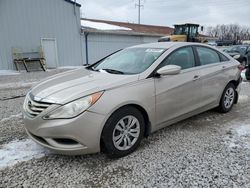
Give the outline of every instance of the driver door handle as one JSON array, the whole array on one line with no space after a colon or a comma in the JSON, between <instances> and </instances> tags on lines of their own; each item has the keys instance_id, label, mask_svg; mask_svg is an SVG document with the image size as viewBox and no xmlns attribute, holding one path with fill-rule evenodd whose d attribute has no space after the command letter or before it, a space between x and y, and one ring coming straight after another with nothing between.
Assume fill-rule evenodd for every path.
<instances>
[{"instance_id":1,"label":"driver door handle","mask_svg":"<svg viewBox=\"0 0 250 188\"><path fill-rule=\"evenodd\" d=\"M201 78L200 77L199 75L195 75L193 78L193 81L195 81Z\"/></svg>"}]
</instances>

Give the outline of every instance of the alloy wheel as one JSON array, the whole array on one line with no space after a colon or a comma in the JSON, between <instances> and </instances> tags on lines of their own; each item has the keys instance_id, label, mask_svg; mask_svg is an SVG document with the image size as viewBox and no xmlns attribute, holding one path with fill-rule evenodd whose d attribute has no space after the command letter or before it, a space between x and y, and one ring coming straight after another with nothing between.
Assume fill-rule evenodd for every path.
<instances>
[{"instance_id":1,"label":"alloy wheel","mask_svg":"<svg viewBox=\"0 0 250 188\"><path fill-rule=\"evenodd\" d=\"M229 109L233 104L235 95L234 89L230 87L230 88L227 89L225 93L224 100L224 104L225 108Z\"/></svg>"},{"instance_id":2,"label":"alloy wheel","mask_svg":"<svg viewBox=\"0 0 250 188\"><path fill-rule=\"evenodd\" d=\"M139 137L140 133L140 124L137 118L131 115L128 115L119 120L114 129L112 138L114 146L119 150L125 151L123 150L128 150L135 144Z\"/></svg>"}]
</instances>

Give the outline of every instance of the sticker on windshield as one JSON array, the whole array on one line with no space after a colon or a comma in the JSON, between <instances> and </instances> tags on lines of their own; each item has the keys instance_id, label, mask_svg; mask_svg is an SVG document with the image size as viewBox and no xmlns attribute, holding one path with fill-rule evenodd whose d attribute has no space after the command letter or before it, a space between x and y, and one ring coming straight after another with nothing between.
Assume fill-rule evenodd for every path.
<instances>
[{"instance_id":1,"label":"sticker on windshield","mask_svg":"<svg viewBox=\"0 0 250 188\"><path fill-rule=\"evenodd\" d=\"M151 53L161 53L165 50L163 49L147 49L146 52Z\"/></svg>"}]
</instances>

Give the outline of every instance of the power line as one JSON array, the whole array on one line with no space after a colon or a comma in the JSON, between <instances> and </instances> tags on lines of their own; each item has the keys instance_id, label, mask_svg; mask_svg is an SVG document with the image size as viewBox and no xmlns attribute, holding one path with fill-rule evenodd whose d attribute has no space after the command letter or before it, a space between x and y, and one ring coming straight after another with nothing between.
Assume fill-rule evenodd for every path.
<instances>
[{"instance_id":1,"label":"power line","mask_svg":"<svg viewBox=\"0 0 250 188\"><path fill-rule=\"evenodd\" d=\"M145 6L141 4L141 0L138 0L138 5L136 2L135 7L138 7L138 24L140 24L141 14L140 16L141 12L141 8L142 8Z\"/></svg>"}]
</instances>

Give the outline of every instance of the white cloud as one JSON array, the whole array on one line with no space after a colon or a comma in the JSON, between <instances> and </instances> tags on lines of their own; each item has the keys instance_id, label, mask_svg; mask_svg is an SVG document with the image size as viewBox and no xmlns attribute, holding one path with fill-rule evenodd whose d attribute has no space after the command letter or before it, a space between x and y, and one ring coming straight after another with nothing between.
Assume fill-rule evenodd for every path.
<instances>
[{"instance_id":1,"label":"white cloud","mask_svg":"<svg viewBox=\"0 0 250 188\"><path fill-rule=\"evenodd\" d=\"M141 23L147 24L160 25L171 26L176 23L193 22L198 23L202 25L209 25L224 24L237 23L242 25L246 25L250 26L248 15L248 11L250 8L250 0L219 0L221 1L213 0L191 0L187 2L186 0L167 1L165 0L142 0L144 7L141 12ZM78 2L82 4L82 9L84 17L88 18L110 20L137 23L137 9L135 8L135 4L138 0L119 0L121 1L113 0L97 0L93 1L89 0L78 0Z\"/></svg>"}]
</instances>

